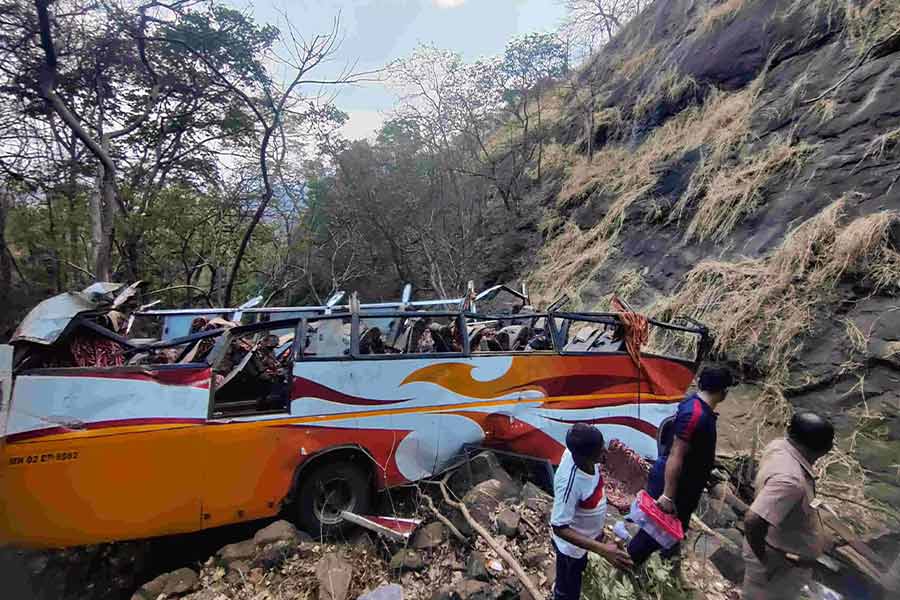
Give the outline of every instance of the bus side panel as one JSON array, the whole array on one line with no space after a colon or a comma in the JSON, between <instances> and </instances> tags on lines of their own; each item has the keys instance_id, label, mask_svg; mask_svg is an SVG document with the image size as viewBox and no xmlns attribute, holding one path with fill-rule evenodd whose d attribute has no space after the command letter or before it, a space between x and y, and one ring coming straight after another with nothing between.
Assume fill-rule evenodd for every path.
<instances>
[{"instance_id":1,"label":"bus side panel","mask_svg":"<svg viewBox=\"0 0 900 600\"><path fill-rule=\"evenodd\" d=\"M0 517L0 539L30 546L60 546L88 544L112 540L138 538L196 530L200 527L199 456L204 452L200 425L181 428L97 436L71 434L55 440L7 444L3 451L4 471L0 487L5 509Z\"/></svg>"},{"instance_id":2,"label":"bus side panel","mask_svg":"<svg viewBox=\"0 0 900 600\"><path fill-rule=\"evenodd\" d=\"M260 421L240 422L212 421L204 433L206 445L206 462L203 474L202 502L204 515L203 527L211 527L246 520L270 516L278 512L280 501L289 493L292 476L302 458L299 448L303 444L298 440L292 440L284 428L273 422Z\"/></svg>"},{"instance_id":3,"label":"bus side panel","mask_svg":"<svg viewBox=\"0 0 900 600\"><path fill-rule=\"evenodd\" d=\"M205 449L203 434L209 390L203 389L203 370L158 374L109 370L86 377L67 375L20 376L15 383L8 429L1 455L0 493L5 507L0 516L0 541L37 547L77 545L198 530L202 526L199 483Z\"/></svg>"}]
</instances>

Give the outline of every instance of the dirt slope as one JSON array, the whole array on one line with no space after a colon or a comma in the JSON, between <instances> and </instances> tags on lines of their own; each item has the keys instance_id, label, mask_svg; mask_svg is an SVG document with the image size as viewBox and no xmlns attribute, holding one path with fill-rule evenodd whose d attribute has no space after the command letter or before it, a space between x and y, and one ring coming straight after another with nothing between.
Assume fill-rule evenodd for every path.
<instances>
[{"instance_id":1,"label":"dirt slope","mask_svg":"<svg viewBox=\"0 0 900 600\"><path fill-rule=\"evenodd\" d=\"M840 427L843 450L827 473L834 493L852 488L855 501L866 502L861 493L889 504L900 503L900 345L898 222L900 202L900 4L891 1L847 2L833 0L661 0L632 22L597 58L579 72L575 83L557 91L566 107L557 123L557 142L547 153L552 172L534 198L543 247L534 246L521 273L535 296L546 301L556 294L561 279L584 307L603 307L614 290L650 313L667 316L677 312L703 319L718 332L717 356L738 366L753 386L743 396L745 420L731 425L750 447L758 425L764 438L779 427L792 405L830 413Z\"/></svg>"}]
</instances>

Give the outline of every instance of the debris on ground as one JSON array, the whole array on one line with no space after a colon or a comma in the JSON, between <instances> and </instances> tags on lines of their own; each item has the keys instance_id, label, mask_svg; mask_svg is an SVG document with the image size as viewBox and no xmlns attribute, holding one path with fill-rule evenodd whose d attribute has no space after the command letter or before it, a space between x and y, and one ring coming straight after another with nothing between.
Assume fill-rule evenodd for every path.
<instances>
[{"instance_id":1,"label":"debris on ground","mask_svg":"<svg viewBox=\"0 0 900 600\"><path fill-rule=\"evenodd\" d=\"M264 523L241 539L223 545L208 558L141 581L123 580L118 584L128 595L106 594L136 600L154 599L227 600L233 599L274 600L304 599L335 600L485 600L489 598L530 599L525 579L541 598L550 596L555 578L555 560L549 540L548 522L553 497L492 451L480 451L442 480L423 482L418 486L389 492L384 505L396 507L396 513L385 519L420 524L409 537L400 538L357 527L340 538L317 541L285 520ZM600 559L594 560L594 600L610 599L595 582L599 576L606 586L634 586L649 597L707 600L737 600L743 572L741 522L746 505L731 482L724 482L703 499L683 546L680 572L656 559L635 577L622 578ZM647 464L614 440L604 469L607 488L622 493L614 504L610 499L606 536L616 540L613 528L634 496L631 490L642 488ZM63 565L60 558L90 551L87 565L114 563L123 572L142 561L141 543L122 543L54 553L35 553L27 557L26 568L43 576ZM845 532L852 540L838 540L837 549L862 548L853 555L857 561L872 558L873 548L890 548L896 532L864 540ZM841 572L865 577L853 563L834 552L830 553ZM877 559L887 578L890 563ZM464 504L471 522L455 506ZM93 581L91 585L113 586L111 582ZM94 577L106 577L103 571L89 574Z\"/></svg>"},{"instance_id":2,"label":"debris on ground","mask_svg":"<svg viewBox=\"0 0 900 600\"><path fill-rule=\"evenodd\" d=\"M357 533L345 543L313 541L284 521L270 524L250 539L225 546L199 568L198 588L165 596L196 600L317 598L321 600L389 600L412 599L480 600L491 598L530 598L509 557L522 569L540 597L549 597L555 577L555 560L549 541L548 520L553 498L532 481L520 481L503 466L494 451L479 452L445 480L450 504L443 499L438 482L422 484L410 503L397 501L396 506L411 506L409 513L397 517L423 520L411 538L402 542L388 535L366 534L365 544ZM719 583L707 587L724 591L706 598L735 598L724 593L735 588L707 560L704 566L686 563L686 570L703 571L703 581ZM630 464L634 457L623 452L620 463L613 461L614 467L630 469L629 476L643 472L643 466ZM422 498L427 497L434 509L465 534L465 542L457 538ZM453 505L463 501L474 524L467 521ZM607 535L612 535L611 529L618 511L611 507ZM490 541L475 530L483 527ZM635 486L626 482L620 489L629 490ZM623 501L630 501L623 490ZM620 450L613 445L613 455ZM272 561L270 555L282 558Z\"/></svg>"}]
</instances>

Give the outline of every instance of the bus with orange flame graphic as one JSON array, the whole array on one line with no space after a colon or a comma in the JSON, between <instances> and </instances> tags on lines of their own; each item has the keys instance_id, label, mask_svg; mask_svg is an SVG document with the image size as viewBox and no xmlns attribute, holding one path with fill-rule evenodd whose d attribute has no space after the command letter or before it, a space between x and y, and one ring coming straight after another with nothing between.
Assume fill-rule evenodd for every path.
<instances>
[{"instance_id":1,"label":"bus with orange flame graphic","mask_svg":"<svg viewBox=\"0 0 900 600\"><path fill-rule=\"evenodd\" d=\"M0 347L0 461L0 542L33 547L57 547L176 534L286 513L313 535L342 525L341 511L366 512L377 491L431 477L454 465L466 447L490 447L559 463L566 431L573 423L590 423L649 458L656 453L656 428L688 390L707 344L707 330L696 322L661 323L623 309L612 313L534 312L527 304L527 296L513 292L521 300L512 310L490 315L475 310L475 295L450 300L359 305L282 308L223 309L135 311L134 317L161 320L189 317L186 335L147 341L102 330L104 309L76 310L51 338L19 331L11 346ZM84 347L92 339L93 349L111 347L103 364L85 364L75 350Z\"/></svg>"}]
</instances>

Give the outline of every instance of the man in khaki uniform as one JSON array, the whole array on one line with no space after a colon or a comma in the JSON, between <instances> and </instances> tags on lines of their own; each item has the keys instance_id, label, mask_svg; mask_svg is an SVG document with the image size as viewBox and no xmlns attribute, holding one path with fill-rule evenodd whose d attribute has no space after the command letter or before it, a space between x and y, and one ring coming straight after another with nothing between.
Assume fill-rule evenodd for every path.
<instances>
[{"instance_id":1,"label":"man in khaki uniform","mask_svg":"<svg viewBox=\"0 0 900 600\"><path fill-rule=\"evenodd\" d=\"M806 412L793 415L786 438L773 441L764 450L756 482L756 496L745 518L745 540L743 552L746 567L743 585L743 600L795 600L801 596L800 590L810 579L812 565L823 552L826 540L815 504L815 479L812 468L814 462L829 452L833 446L834 428L829 421L813 413Z\"/></svg>"}]
</instances>

